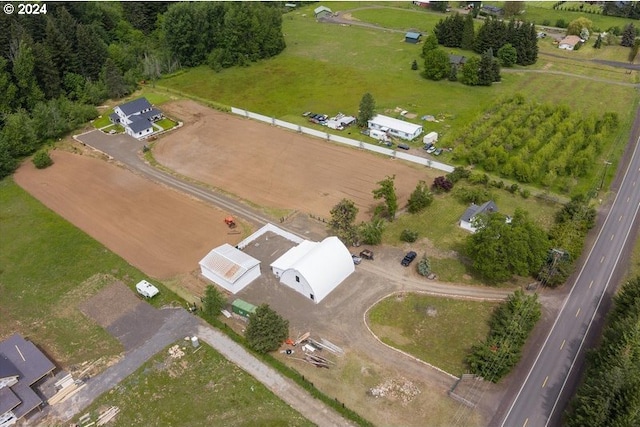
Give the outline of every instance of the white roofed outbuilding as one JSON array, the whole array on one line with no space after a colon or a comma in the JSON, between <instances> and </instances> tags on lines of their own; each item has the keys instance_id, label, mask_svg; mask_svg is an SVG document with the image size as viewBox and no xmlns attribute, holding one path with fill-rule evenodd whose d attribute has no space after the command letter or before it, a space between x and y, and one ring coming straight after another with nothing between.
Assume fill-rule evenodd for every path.
<instances>
[{"instance_id":1,"label":"white roofed outbuilding","mask_svg":"<svg viewBox=\"0 0 640 427\"><path fill-rule=\"evenodd\" d=\"M392 136L395 136L407 140L412 140L418 137L423 131L422 125L412 123L386 116L378 114L368 121L368 129L379 130L386 132Z\"/></svg>"},{"instance_id":2,"label":"white roofed outbuilding","mask_svg":"<svg viewBox=\"0 0 640 427\"><path fill-rule=\"evenodd\" d=\"M279 278L281 283L289 287L315 302L319 303L352 273L355 271L353 260L346 246L335 236L325 238L322 242L314 242L305 240L285 253L271 264L272 272Z\"/></svg>"},{"instance_id":3,"label":"white roofed outbuilding","mask_svg":"<svg viewBox=\"0 0 640 427\"><path fill-rule=\"evenodd\" d=\"M254 258L231 245L224 244L210 251L199 263L202 275L208 279L234 294L238 292L260 276L260 261Z\"/></svg>"}]
</instances>

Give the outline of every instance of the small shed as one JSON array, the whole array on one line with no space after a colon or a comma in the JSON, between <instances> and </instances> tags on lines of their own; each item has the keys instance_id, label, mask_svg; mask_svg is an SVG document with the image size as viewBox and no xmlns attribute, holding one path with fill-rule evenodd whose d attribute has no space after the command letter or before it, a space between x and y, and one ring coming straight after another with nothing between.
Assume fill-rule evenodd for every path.
<instances>
[{"instance_id":1,"label":"small shed","mask_svg":"<svg viewBox=\"0 0 640 427\"><path fill-rule=\"evenodd\" d=\"M320 6L316 8L315 7L314 12L315 18L318 19L330 16L332 15L332 10L329 8L324 6Z\"/></svg>"},{"instance_id":2,"label":"small shed","mask_svg":"<svg viewBox=\"0 0 640 427\"><path fill-rule=\"evenodd\" d=\"M232 309L233 313L237 314L248 319L250 315L255 313L257 307L241 299L237 299L232 302Z\"/></svg>"},{"instance_id":3,"label":"small shed","mask_svg":"<svg viewBox=\"0 0 640 427\"><path fill-rule=\"evenodd\" d=\"M421 34L417 32L407 32L405 35L405 42L409 43L416 44L420 42Z\"/></svg>"},{"instance_id":4,"label":"small shed","mask_svg":"<svg viewBox=\"0 0 640 427\"><path fill-rule=\"evenodd\" d=\"M423 137L423 142L425 145L430 143L433 144L438 141L438 133L436 132L431 132L429 133Z\"/></svg>"}]
</instances>

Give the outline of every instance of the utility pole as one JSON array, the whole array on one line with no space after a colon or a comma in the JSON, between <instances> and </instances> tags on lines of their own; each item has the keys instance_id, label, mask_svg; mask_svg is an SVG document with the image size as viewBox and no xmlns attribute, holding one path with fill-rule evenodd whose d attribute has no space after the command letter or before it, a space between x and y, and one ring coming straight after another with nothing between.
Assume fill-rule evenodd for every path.
<instances>
[{"instance_id":1,"label":"utility pole","mask_svg":"<svg viewBox=\"0 0 640 427\"><path fill-rule=\"evenodd\" d=\"M599 191L602 189L606 175L607 167L612 164L611 162L607 161L605 161L604 164L604 169L600 185L599 184L598 191Z\"/></svg>"}]
</instances>

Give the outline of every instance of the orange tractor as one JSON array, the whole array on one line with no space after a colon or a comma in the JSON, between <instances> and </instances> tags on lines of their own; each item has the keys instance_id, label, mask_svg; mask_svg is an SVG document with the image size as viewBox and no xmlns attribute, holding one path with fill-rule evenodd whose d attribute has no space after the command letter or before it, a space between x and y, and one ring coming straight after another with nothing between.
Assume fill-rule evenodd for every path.
<instances>
[{"instance_id":1,"label":"orange tractor","mask_svg":"<svg viewBox=\"0 0 640 427\"><path fill-rule=\"evenodd\" d=\"M236 223L233 217L231 216L229 216L225 218L224 221L228 226L230 229L234 229L236 227Z\"/></svg>"}]
</instances>

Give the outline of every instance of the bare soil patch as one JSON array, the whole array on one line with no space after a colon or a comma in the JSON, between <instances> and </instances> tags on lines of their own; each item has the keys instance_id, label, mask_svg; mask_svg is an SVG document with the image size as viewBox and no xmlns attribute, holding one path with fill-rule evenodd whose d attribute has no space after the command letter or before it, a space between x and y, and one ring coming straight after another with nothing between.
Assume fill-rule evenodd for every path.
<instances>
[{"instance_id":1,"label":"bare soil patch","mask_svg":"<svg viewBox=\"0 0 640 427\"><path fill-rule=\"evenodd\" d=\"M225 213L208 205L143 178L127 170L98 159L57 150L51 153L54 165L46 169L37 170L31 162L25 162L14 175L15 181L22 187L47 206L138 268L153 277L167 278L196 269L199 260L212 248L226 242L234 245L240 241L240 235L229 235L227 226L223 222Z\"/></svg>"},{"instance_id":2,"label":"bare soil patch","mask_svg":"<svg viewBox=\"0 0 640 427\"><path fill-rule=\"evenodd\" d=\"M216 111L189 100L182 100L162 104L166 113L185 122L183 129L164 135L154 147L154 156L161 164L182 174L211 185L262 206L294 210L328 218L330 209L344 197L353 200L360 209L359 219L366 219L375 203L371 192L386 175L396 175L395 183L400 206L404 205L419 180L431 181L439 172L389 158L331 143L249 119Z\"/></svg>"}]
</instances>

